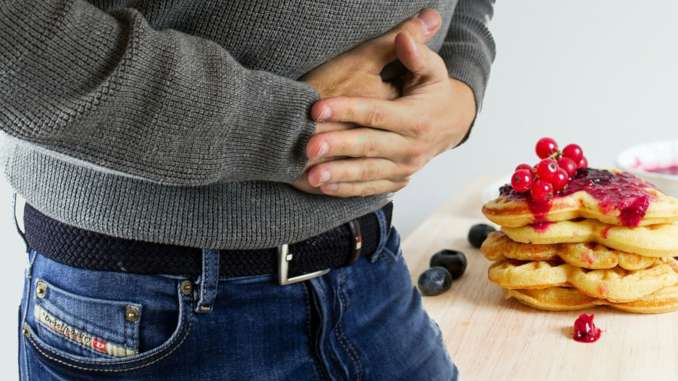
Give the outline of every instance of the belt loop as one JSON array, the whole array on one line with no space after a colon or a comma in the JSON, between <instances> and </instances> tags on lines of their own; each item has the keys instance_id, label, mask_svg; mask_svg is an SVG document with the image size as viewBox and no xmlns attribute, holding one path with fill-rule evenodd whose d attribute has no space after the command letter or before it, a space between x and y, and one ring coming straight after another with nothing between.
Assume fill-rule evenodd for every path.
<instances>
[{"instance_id":1,"label":"belt loop","mask_svg":"<svg viewBox=\"0 0 678 381\"><path fill-rule=\"evenodd\" d=\"M15 225L17 231L21 237L24 243L26 248L26 252L30 251L29 250L29 245L27 241L25 232L21 230L18 220L16 216L16 204L17 192L13 192L12 195L12 215Z\"/></svg>"},{"instance_id":2,"label":"belt loop","mask_svg":"<svg viewBox=\"0 0 678 381\"><path fill-rule=\"evenodd\" d=\"M351 233L353 240L353 245L351 258L349 260L348 264L352 264L357 260L361 253L363 244L363 239L362 232L360 227L360 223L356 220L352 220L348 222Z\"/></svg>"},{"instance_id":3,"label":"belt loop","mask_svg":"<svg viewBox=\"0 0 678 381\"><path fill-rule=\"evenodd\" d=\"M207 313L211 312L217 295L218 284L219 280L219 251L215 249L202 249L202 271L199 282L200 289L199 292L199 299L196 306L196 313Z\"/></svg>"},{"instance_id":4,"label":"belt loop","mask_svg":"<svg viewBox=\"0 0 678 381\"><path fill-rule=\"evenodd\" d=\"M379 242L377 248L369 260L373 263L377 261L386 243L389 231L388 232L389 228L383 208L382 208L374 212L378 220L379 232Z\"/></svg>"}]
</instances>

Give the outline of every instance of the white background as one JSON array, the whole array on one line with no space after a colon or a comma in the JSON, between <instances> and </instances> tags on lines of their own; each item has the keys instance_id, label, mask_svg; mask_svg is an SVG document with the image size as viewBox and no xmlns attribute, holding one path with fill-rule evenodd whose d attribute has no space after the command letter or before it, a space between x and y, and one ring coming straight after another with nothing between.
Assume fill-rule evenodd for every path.
<instances>
[{"instance_id":1,"label":"white background","mask_svg":"<svg viewBox=\"0 0 678 381\"><path fill-rule=\"evenodd\" d=\"M484 105L484 109L476 124L471 140L460 148L437 158L414 178L412 184L397 195L395 224L405 233L412 230L427 215L447 199L460 196L460 190L479 176L499 176L509 173L518 162L534 161L533 144L540 136L551 135L562 144L577 142L583 147L593 167L611 166L617 154L624 148L638 143L666 139L678 139L675 90L678 86L677 52L678 24L678 5L671 1L559 1L522 0L498 2L492 27L498 47L498 53ZM16 307L19 301L24 261L23 246L10 217L10 187L0 177L0 239L2 254L0 303L3 307L0 317L0 342L4 346L0 362L1 374L12 380L16 374Z\"/></svg>"}]
</instances>

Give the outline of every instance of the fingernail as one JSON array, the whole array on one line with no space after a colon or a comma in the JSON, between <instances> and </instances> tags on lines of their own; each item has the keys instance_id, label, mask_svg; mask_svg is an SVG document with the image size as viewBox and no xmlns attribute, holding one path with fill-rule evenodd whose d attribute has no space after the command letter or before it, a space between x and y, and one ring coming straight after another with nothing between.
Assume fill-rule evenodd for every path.
<instances>
[{"instance_id":1,"label":"fingernail","mask_svg":"<svg viewBox=\"0 0 678 381\"><path fill-rule=\"evenodd\" d=\"M327 191L332 192L334 192L338 189L338 185L334 183L330 184L329 184L324 187Z\"/></svg>"},{"instance_id":2,"label":"fingernail","mask_svg":"<svg viewBox=\"0 0 678 381\"><path fill-rule=\"evenodd\" d=\"M421 21L424 26L426 30L426 32L431 32L437 25L437 20L434 16L434 13L432 12L421 11L418 15L419 20Z\"/></svg>"},{"instance_id":3,"label":"fingernail","mask_svg":"<svg viewBox=\"0 0 678 381\"><path fill-rule=\"evenodd\" d=\"M320 158L321 157L327 153L329 149L329 146L327 142L321 142L319 147L315 154L314 159Z\"/></svg>"},{"instance_id":4,"label":"fingernail","mask_svg":"<svg viewBox=\"0 0 678 381\"><path fill-rule=\"evenodd\" d=\"M327 182L330 178L330 172L325 170L322 170L319 177L319 184L321 184Z\"/></svg>"},{"instance_id":5,"label":"fingernail","mask_svg":"<svg viewBox=\"0 0 678 381\"><path fill-rule=\"evenodd\" d=\"M324 106L326 107L323 107L318 116L318 121L324 121L330 118L332 114L332 111L330 107Z\"/></svg>"}]
</instances>

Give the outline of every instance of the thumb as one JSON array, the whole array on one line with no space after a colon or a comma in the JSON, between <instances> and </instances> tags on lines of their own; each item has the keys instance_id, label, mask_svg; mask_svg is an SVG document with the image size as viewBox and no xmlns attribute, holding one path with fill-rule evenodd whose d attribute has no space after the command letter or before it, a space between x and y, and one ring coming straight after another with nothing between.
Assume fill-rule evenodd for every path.
<instances>
[{"instance_id":1,"label":"thumb","mask_svg":"<svg viewBox=\"0 0 678 381\"><path fill-rule=\"evenodd\" d=\"M397 58L403 65L407 69L412 73L414 77L419 77L427 79L439 79L447 77L447 72L439 56L436 54L425 45L416 41L408 33L399 33L395 39L395 47Z\"/></svg>"},{"instance_id":2,"label":"thumb","mask_svg":"<svg viewBox=\"0 0 678 381\"><path fill-rule=\"evenodd\" d=\"M385 66L396 59L396 53L394 43L396 36L400 33L406 32L416 41L420 43L425 43L431 40L439 30L441 25L441 18L438 12L428 8L423 10L416 16L406 20L388 32L378 37L361 44L350 52L358 57L361 57L369 62L369 69L376 74L380 73Z\"/></svg>"}]
</instances>

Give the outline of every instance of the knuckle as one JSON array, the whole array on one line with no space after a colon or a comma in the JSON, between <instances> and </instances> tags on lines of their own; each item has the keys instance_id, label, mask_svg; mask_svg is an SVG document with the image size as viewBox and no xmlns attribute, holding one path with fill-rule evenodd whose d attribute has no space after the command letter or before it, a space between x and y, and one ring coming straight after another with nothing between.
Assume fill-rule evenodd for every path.
<instances>
[{"instance_id":1,"label":"knuckle","mask_svg":"<svg viewBox=\"0 0 678 381\"><path fill-rule=\"evenodd\" d=\"M360 178L361 181L366 181L371 179L373 175L373 169L371 165L369 164L364 164L362 167L359 179Z\"/></svg>"},{"instance_id":2,"label":"knuckle","mask_svg":"<svg viewBox=\"0 0 678 381\"><path fill-rule=\"evenodd\" d=\"M414 123L412 127L413 133L417 136L427 135L431 132L433 124L430 119L427 115L423 115L418 117Z\"/></svg>"},{"instance_id":3,"label":"knuckle","mask_svg":"<svg viewBox=\"0 0 678 381\"><path fill-rule=\"evenodd\" d=\"M372 126L375 127L380 126L383 124L385 117L384 113L379 108L375 107L370 107L370 110L367 112L366 117L366 121L365 121L368 126Z\"/></svg>"},{"instance_id":4,"label":"knuckle","mask_svg":"<svg viewBox=\"0 0 678 381\"><path fill-rule=\"evenodd\" d=\"M364 142L363 146L363 150L362 154L366 157L373 157L377 155L378 150L378 146L376 142L373 140L369 139Z\"/></svg>"},{"instance_id":5,"label":"knuckle","mask_svg":"<svg viewBox=\"0 0 678 381\"><path fill-rule=\"evenodd\" d=\"M352 145L344 139L334 139L333 141L329 142L329 146L325 157L328 157L348 153L352 147Z\"/></svg>"},{"instance_id":6,"label":"knuckle","mask_svg":"<svg viewBox=\"0 0 678 381\"><path fill-rule=\"evenodd\" d=\"M338 197L348 197L350 193L349 190L349 186L345 184L337 184L337 188L333 190L329 193L333 196Z\"/></svg>"},{"instance_id":7,"label":"knuckle","mask_svg":"<svg viewBox=\"0 0 678 381\"><path fill-rule=\"evenodd\" d=\"M406 163L406 164L402 166L401 175L406 177L404 178L408 178L416 173L419 168L415 165L411 163Z\"/></svg>"},{"instance_id":8,"label":"knuckle","mask_svg":"<svg viewBox=\"0 0 678 381\"><path fill-rule=\"evenodd\" d=\"M412 175L414 173L425 165L427 161L426 155L422 149L417 147L414 147L409 155L406 160L406 164Z\"/></svg>"},{"instance_id":9,"label":"knuckle","mask_svg":"<svg viewBox=\"0 0 678 381\"><path fill-rule=\"evenodd\" d=\"M350 197L361 196L361 190L360 186L352 184L346 184L346 189L344 193L345 198L346 197Z\"/></svg>"},{"instance_id":10,"label":"knuckle","mask_svg":"<svg viewBox=\"0 0 678 381\"><path fill-rule=\"evenodd\" d=\"M414 38L419 38L423 36L423 32L424 26L422 21L417 17L413 17L403 23L399 31L404 32L410 33Z\"/></svg>"},{"instance_id":11,"label":"knuckle","mask_svg":"<svg viewBox=\"0 0 678 381\"><path fill-rule=\"evenodd\" d=\"M375 185L371 184L367 184L363 186L360 191L360 196L364 197L367 196L372 195L376 193L376 189Z\"/></svg>"},{"instance_id":12,"label":"knuckle","mask_svg":"<svg viewBox=\"0 0 678 381\"><path fill-rule=\"evenodd\" d=\"M368 176L368 179L371 180L381 177L384 171L382 167L381 162L373 162L367 165Z\"/></svg>"},{"instance_id":13,"label":"knuckle","mask_svg":"<svg viewBox=\"0 0 678 381\"><path fill-rule=\"evenodd\" d=\"M420 169L424 167L428 161L428 158L424 155L418 155L414 160L414 165L418 168L416 169Z\"/></svg>"},{"instance_id":14,"label":"knuckle","mask_svg":"<svg viewBox=\"0 0 678 381\"><path fill-rule=\"evenodd\" d=\"M407 162L414 164L423 154L423 150L419 144L412 144L407 148L406 153L406 158Z\"/></svg>"}]
</instances>

